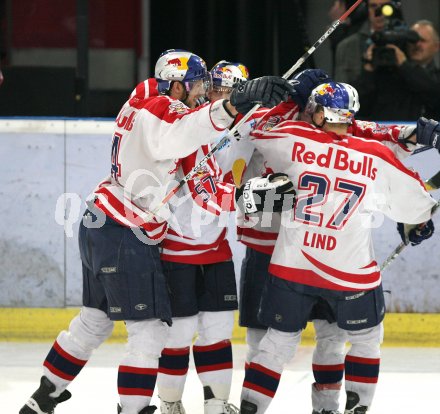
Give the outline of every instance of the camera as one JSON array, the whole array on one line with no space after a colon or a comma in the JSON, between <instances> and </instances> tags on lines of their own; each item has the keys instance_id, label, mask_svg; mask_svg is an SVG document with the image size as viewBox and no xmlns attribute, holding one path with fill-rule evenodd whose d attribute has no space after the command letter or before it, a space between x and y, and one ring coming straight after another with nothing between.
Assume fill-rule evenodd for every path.
<instances>
[{"instance_id":1,"label":"camera","mask_svg":"<svg viewBox=\"0 0 440 414\"><path fill-rule=\"evenodd\" d=\"M372 64L376 67L393 67L397 64L394 50L386 47L387 44L393 44L405 51L406 47L408 43L415 43L420 40L419 34L412 30L409 30L408 27L403 20L401 9L401 3L397 1L391 1L388 3L384 4L376 9L375 14L377 16L384 15L387 20L385 28L383 31L379 31L372 34L371 39L376 46L373 50Z\"/></svg>"}]
</instances>

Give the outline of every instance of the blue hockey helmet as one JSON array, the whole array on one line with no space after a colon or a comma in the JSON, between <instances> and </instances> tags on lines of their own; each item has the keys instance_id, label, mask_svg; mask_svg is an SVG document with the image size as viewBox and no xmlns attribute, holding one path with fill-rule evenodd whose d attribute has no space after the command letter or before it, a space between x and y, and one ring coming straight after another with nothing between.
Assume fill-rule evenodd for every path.
<instances>
[{"instance_id":1,"label":"blue hockey helmet","mask_svg":"<svg viewBox=\"0 0 440 414\"><path fill-rule=\"evenodd\" d=\"M231 62L224 60L217 63L210 71L212 77L213 87L215 89L218 91L228 91L232 89L236 84L244 82L249 79L249 72L246 66L238 62Z\"/></svg>"},{"instance_id":2,"label":"blue hockey helmet","mask_svg":"<svg viewBox=\"0 0 440 414\"><path fill-rule=\"evenodd\" d=\"M164 94L168 92L172 82L175 81L182 82L185 86L188 93L192 89L192 84L196 81L202 80L206 92L211 86L211 76L207 69L205 61L197 55L182 49L169 49L161 54L155 66L155 77L158 83L158 89L159 93Z\"/></svg>"},{"instance_id":3,"label":"blue hockey helmet","mask_svg":"<svg viewBox=\"0 0 440 414\"><path fill-rule=\"evenodd\" d=\"M318 105L323 107L325 119L330 123L347 123L351 124L355 115L360 109L359 97L356 89L350 85L345 83L329 82L317 86L311 93L305 111L309 113L314 113Z\"/></svg>"}]
</instances>

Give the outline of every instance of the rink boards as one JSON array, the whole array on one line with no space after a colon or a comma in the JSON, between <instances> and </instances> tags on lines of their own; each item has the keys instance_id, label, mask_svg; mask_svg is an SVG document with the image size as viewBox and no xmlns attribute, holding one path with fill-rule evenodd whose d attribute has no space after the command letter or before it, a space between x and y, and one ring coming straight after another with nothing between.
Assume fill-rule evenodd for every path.
<instances>
[{"instance_id":1,"label":"rink boards","mask_svg":"<svg viewBox=\"0 0 440 414\"><path fill-rule=\"evenodd\" d=\"M44 324L49 322L63 326L67 323L73 311L67 307L78 307L81 302L81 270L77 242L77 230L85 199L101 179L108 175L110 164L110 147L113 121L109 120L49 119L4 119L0 120L0 178L2 230L0 237L0 262L3 268L0 280L0 319L2 335L12 337L22 330L26 336L29 329L21 324L25 319L35 336L36 326L46 339ZM387 342L392 332L413 332L415 325L422 327L424 332L418 332L429 343L429 336L435 337L435 321L440 310L440 285L439 281L440 256L438 252L440 233L438 229L431 240L417 247L408 247L389 267L383 275L388 311L404 314L387 316ZM386 219L374 232L376 252L379 264L400 241L394 223ZM406 164L415 168L424 180L436 173L440 166L440 156L436 151L430 150L409 158ZM235 241L235 229L231 218L229 237L238 275L244 247ZM243 335L237 328L234 335L238 341ZM439 214L434 221L440 230ZM57 310L28 308L50 308ZM411 336L404 341L412 341Z\"/></svg>"}]
</instances>

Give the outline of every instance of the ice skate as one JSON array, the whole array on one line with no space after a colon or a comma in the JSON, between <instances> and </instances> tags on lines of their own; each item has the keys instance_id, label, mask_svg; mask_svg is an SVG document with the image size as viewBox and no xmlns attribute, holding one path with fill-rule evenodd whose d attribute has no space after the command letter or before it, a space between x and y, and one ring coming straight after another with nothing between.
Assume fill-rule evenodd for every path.
<instances>
[{"instance_id":1,"label":"ice skate","mask_svg":"<svg viewBox=\"0 0 440 414\"><path fill-rule=\"evenodd\" d=\"M214 399L205 400L204 410L204 414L237 414L241 411L234 405L229 403L225 400L213 398Z\"/></svg>"},{"instance_id":2,"label":"ice skate","mask_svg":"<svg viewBox=\"0 0 440 414\"><path fill-rule=\"evenodd\" d=\"M57 404L65 401L72 397L69 391L65 390L57 397L51 397L50 394L54 392L56 389L55 385L46 377L42 375L40 383L40 387L34 392L30 398L22 408L19 412L19 414L53 414L55 408Z\"/></svg>"},{"instance_id":3,"label":"ice skate","mask_svg":"<svg viewBox=\"0 0 440 414\"><path fill-rule=\"evenodd\" d=\"M238 411L242 414L253 414L257 413L257 405L248 401L244 400L241 402L240 411Z\"/></svg>"},{"instance_id":4,"label":"ice skate","mask_svg":"<svg viewBox=\"0 0 440 414\"><path fill-rule=\"evenodd\" d=\"M354 392L350 391L347 391L347 399L344 414L364 414L368 411L368 407L367 406L363 406L359 404L360 399L358 394Z\"/></svg>"},{"instance_id":5,"label":"ice skate","mask_svg":"<svg viewBox=\"0 0 440 414\"><path fill-rule=\"evenodd\" d=\"M160 411L161 414L186 414L186 412L183 406L182 401L172 402L168 402L161 400Z\"/></svg>"},{"instance_id":6,"label":"ice skate","mask_svg":"<svg viewBox=\"0 0 440 414\"><path fill-rule=\"evenodd\" d=\"M149 406L144 408L137 414L153 414L157 408L156 406ZM120 405L118 403L117 409L117 413L120 414L122 413L122 409Z\"/></svg>"}]
</instances>

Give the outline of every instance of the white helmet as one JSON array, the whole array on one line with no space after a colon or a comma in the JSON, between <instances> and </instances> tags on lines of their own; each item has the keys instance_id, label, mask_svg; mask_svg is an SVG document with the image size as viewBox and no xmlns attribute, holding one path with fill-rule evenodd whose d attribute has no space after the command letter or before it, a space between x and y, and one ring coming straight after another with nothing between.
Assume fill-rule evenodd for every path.
<instances>
[{"instance_id":1,"label":"white helmet","mask_svg":"<svg viewBox=\"0 0 440 414\"><path fill-rule=\"evenodd\" d=\"M355 88L350 85L345 83L330 82L317 86L311 93L305 111L312 114L315 112L318 105L323 107L325 119L330 123L346 123L351 124L355 115L359 111L360 106L358 93Z\"/></svg>"},{"instance_id":2,"label":"white helmet","mask_svg":"<svg viewBox=\"0 0 440 414\"><path fill-rule=\"evenodd\" d=\"M229 62L225 60L222 60L213 67L210 72L212 77L213 87L214 88L220 91L224 88L233 88L236 84L244 82L249 79L249 72L246 66L240 63L236 62Z\"/></svg>"},{"instance_id":3,"label":"white helmet","mask_svg":"<svg viewBox=\"0 0 440 414\"><path fill-rule=\"evenodd\" d=\"M180 49L169 49L161 54L155 66L155 77L158 83L158 87L159 93L165 94L170 88L171 82L176 81L184 83L188 92L191 88L191 83L198 80L202 80L207 83L205 85L206 91L211 85L211 79L210 74L207 69L206 64L202 58L190 52Z\"/></svg>"}]
</instances>

